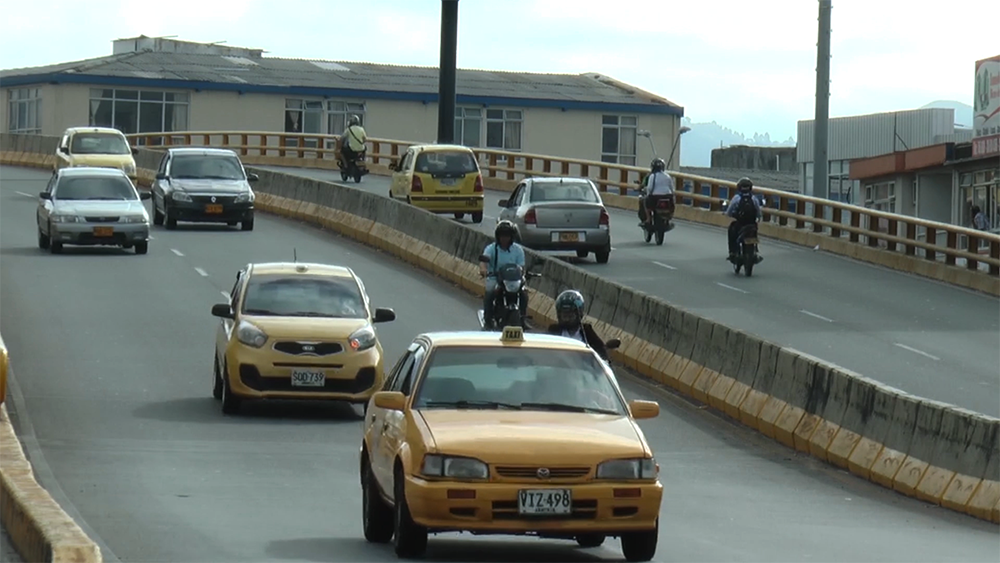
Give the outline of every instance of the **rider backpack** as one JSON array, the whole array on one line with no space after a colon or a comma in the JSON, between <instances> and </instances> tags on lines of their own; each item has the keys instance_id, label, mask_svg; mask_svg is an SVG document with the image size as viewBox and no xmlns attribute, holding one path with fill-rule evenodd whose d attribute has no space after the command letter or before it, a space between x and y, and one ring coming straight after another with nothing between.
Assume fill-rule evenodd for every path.
<instances>
[{"instance_id":1,"label":"rider backpack","mask_svg":"<svg viewBox=\"0 0 1000 563\"><path fill-rule=\"evenodd\" d=\"M741 222L748 222L756 219L756 208L754 202L753 197L749 195L741 194L737 209L735 215L736 219Z\"/></svg>"}]
</instances>

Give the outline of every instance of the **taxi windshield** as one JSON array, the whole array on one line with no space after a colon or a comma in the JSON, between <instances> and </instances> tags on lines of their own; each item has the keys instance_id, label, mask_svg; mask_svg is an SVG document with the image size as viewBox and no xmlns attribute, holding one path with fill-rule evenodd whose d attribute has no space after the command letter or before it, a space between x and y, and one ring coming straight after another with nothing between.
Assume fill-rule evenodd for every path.
<instances>
[{"instance_id":1,"label":"taxi windshield","mask_svg":"<svg viewBox=\"0 0 1000 563\"><path fill-rule=\"evenodd\" d=\"M274 274L260 274L252 277L248 283L241 312L248 315L271 316L340 318L366 318L367 313L362 295L356 283L350 278L337 278L325 276Z\"/></svg>"},{"instance_id":2,"label":"taxi windshield","mask_svg":"<svg viewBox=\"0 0 1000 563\"><path fill-rule=\"evenodd\" d=\"M590 413L626 416L628 411L599 359L591 351L523 348L518 347L441 347L435 350L428 360L428 368L416 392L413 405L417 409L433 409L480 408Z\"/></svg>"},{"instance_id":3,"label":"taxi windshield","mask_svg":"<svg viewBox=\"0 0 1000 563\"><path fill-rule=\"evenodd\" d=\"M577 182L571 183L537 182L532 185L529 200L533 202L560 201L598 203L599 199L592 187L587 183Z\"/></svg>"},{"instance_id":4,"label":"taxi windshield","mask_svg":"<svg viewBox=\"0 0 1000 563\"><path fill-rule=\"evenodd\" d=\"M130 182L125 177L90 177L62 178L55 187L53 197L58 200L138 200L138 196Z\"/></svg>"},{"instance_id":5,"label":"taxi windshield","mask_svg":"<svg viewBox=\"0 0 1000 563\"><path fill-rule=\"evenodd\" d=\"M131 149L123 137L114 134L104 133L78 133L73 136L70 151L73 154L93 154L116 155L126 155L131 154Z\"/></svg>"}]
</instances>

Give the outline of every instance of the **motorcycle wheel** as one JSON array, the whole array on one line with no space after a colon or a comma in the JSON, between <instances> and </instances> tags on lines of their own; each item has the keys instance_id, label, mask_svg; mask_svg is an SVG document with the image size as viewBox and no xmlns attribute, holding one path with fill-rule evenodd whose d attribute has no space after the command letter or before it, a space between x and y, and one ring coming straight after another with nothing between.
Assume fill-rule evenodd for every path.
<instances>
[{"instance_id":1,"label":"motorcycle wheel","mask_svg":"<svg viewBox=\"0 0 1000 563\"><path fill-rule=\"evenodd\" d=\"M354 173L354 177L355 183L361 183L362 177L363 175L360 169L356 169Z\"/></svg>"},{"instance_id":2,"label":"motorcycle wheel","mask_svg":"<svg viewBox=\"0 0 1000 563\"><path fill-rule=\"evenodd\" d=\"M342 181L347 181L349 177L349 172L343 169L341 171L341 177Z\"/></svg>"},{"instance_id":3,"label":"motorcycle wheel","mask_svg":"<svg viewBox=\"0 0 1000 563\"><path fill-rule=\"evenodd\" d=\"M745 245L743 248L743 258L745 273L747 277L751 277L752 275L755 260L754 259L755 252L754 251L754 247L751 245Z\"/></svg>"},{"instance_id":4,"label":"motorcycle wheel","mask_svg":"<svg viewBox=\"0 0 1000 563\"><path fill-rule=\"evenodd\" d=\"M658 215L654 215L654 223L656 243L658 246L662 246L664 240L664 236L666 231L667 230L662 218Z\"/></svg>"},{"instance_id":5,"label":"motorcycle wheel","mask_svg":"<svg viewBox=\"0 0 1000 563\"><path fill-rule=\"evenodd\" d=\"M519 311L509 311L504 319L504 323L497 329L501 330L507 326L520 326L523 328L522 320Z\"/></svg>"},{"instance_id":6,"label":"motorcycle wheel","mask_svg":"<svg viewBox=\"0 0 1000 563\"><path fill-rule=\"evenodd\" d=\"M644 240L647 244L651 241L653 233L652 232L648 227L641 227L643 231Z\"/></svg>"}]
</instances>

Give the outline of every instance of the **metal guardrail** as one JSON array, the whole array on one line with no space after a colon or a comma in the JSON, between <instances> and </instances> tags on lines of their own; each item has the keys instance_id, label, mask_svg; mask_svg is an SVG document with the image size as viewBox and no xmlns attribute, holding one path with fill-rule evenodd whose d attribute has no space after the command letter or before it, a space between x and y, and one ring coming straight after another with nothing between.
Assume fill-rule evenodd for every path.
<instances>
[{"instance_id":1,"label":"metal guardrail","mask_svg":"<svg viewBox=\"0 0 1000 563\"><path fill-rule=\"evenodd\" d=\"M1000 235L908 216L900 215L764 187L755 187L755 191L765 196L764 221L838 238L847 238L853 243L960 266L992 275L1000 275ZM245 131L185 131L132 134L127 136L133 145L151 149L161 149L173 146L205 146L229 148L244 156L275 157L289 160L288 166L300 166L305 158L332 161L337 135L299 134ZM480 162L481 168L487 177L511 181L530 176L577 176L591 178L603 193L634 194L635 183L648 171L641 167L482 148L472 148ZM677 204L721 212L723 200L731 198L735 190L734 182L671 171L677 184ZM369 138L368 158L375 164L386 164L401 157L409 146L422 143L398 140Z\"/></svg>"}]
</instances>

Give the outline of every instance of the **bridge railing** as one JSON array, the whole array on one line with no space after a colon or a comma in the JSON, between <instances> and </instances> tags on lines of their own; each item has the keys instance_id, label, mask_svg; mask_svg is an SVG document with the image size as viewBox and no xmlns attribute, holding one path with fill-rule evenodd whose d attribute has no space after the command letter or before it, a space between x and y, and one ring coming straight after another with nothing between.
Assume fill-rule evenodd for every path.
<instances>
[{"instance_id":1,"label":"bridge railing","mask_svg":"<svg viewBox=\"0 0 1000 563\"><path fill-rule=\"evenodd\" d=\"M803 195L793 192L758 186L754 190L765 196L764 220L781 226L848 240L852 243L899 252L903 254L1000 275L1000 235ZM334 148L338 135L304 134L246 131L185 131L132 134L128 136L133 145L151 149L161 149L173 146L225 147L236 151L254 165L256 157L277 165L335 168ZM591 178L602 192L623 196L635 194L636 184L648 169L642 167L483 148L473 148L486 178L512 181L531 176L573 176ZM677 184L677 204L721 212L723 200L731 199L735 192L734 182L671 171ZM368 157L375 165L386 165L403 155L408 147L420 142L369 138Z\"/></svg>"}]
</instances>

